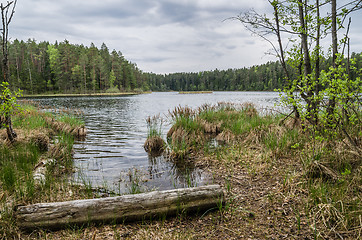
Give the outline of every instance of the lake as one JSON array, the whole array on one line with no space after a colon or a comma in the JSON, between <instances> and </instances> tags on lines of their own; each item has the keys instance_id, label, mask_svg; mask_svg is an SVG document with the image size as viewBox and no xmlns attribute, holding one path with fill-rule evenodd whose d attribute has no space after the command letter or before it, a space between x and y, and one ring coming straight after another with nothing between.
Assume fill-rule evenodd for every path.
<instances>
[{"instance_id":1,"label":"lake","mask_svg":"<svg viewBox=\"0 0 362 240\"><path fill-rule=\"evenodd\" d=\"M205 171L191 166L176 166L164 156L155 158L149 157L142 146L147 138L147 130L146 117L159 115L166 120L170 120L167 115L169 110L173 110L176 106L187 106L196 108L204 104L215 104L219 102L229 102L238 103L251 102L255 104L260 111L273 108L278 101L279 93L269 92L216 92L205 94L179 94L175 92L167 92L125 96L69 97L35 98L31 99L43 105L52 106L58 108L70 108L82 110L85 123L88 130L88 135L84 141L76 141L74 145L74 163L76 170L71 180L84 184L90 184L94 187L108 188L118 193L127 193L135 190L146 191L157 189L162 190L208 184L212 182L212 176ZM170 126L167 122L162 125L162 131L165 136Z\"/></svg>"}]
</instances>

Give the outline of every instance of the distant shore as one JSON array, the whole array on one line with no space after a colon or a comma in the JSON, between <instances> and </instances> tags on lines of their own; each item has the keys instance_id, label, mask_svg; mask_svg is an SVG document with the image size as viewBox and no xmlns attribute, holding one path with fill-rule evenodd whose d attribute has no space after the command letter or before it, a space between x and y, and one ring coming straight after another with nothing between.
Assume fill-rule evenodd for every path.
<instances>
[{"instance_id":1,"label":"distant shore","mask_svg":"<svg viewBox=\"0 0 362 240\"><path fill-rule=\"evenodd\" d=\"M209 94L213 93L213 91L180 91L179 94Z\"/></svg>"},{"instance_id":2,"label":"distant shore","mask_svg":"<svg viewBox=\"0 0 362 240\"><path fill-rule=\"evenodd\" d=\"M81 93L77 94L75 93L71 94L73 93L66 94L68 93L49 94L33 94L35 95L28 94L24 94L22 98L27 98L46 97L73 97L92 96L124 96L133 95L146 94L151 92L121 92L119 93Z\"/></svg>"}]
</instances>

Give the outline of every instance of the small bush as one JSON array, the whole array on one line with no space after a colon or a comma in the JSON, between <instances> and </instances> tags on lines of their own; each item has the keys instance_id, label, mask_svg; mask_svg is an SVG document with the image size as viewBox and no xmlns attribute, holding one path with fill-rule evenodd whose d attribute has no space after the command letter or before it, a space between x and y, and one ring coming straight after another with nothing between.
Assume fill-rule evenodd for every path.
<instances>
[{"instance_id":1,"label":"small bush","mask_svg":"<svg viewBox=\"0 0 362 240\"><path fill-rule=\"evenodd\" d=\"M106 93L120 93L120 89L119 91L118 87L113 87L108 89L107 88Z\"/></svg>"}]
</instances>

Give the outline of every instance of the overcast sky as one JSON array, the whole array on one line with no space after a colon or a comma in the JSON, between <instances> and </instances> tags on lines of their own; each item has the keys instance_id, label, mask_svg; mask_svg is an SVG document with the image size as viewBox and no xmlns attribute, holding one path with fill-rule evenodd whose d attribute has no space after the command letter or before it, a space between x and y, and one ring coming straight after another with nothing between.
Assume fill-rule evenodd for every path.
<instances>
[{"instance_id":1,"label":"overcast sky","mask_svg":"<svg viewBox=\"0 0 362 240\"><path fill-rule=\"evenodd\" d=\"M147 72L163 73L178 72L193 72L218 69L241 68L263 63L276 58L263 54L270 49L270 45L247 32L239 21L223 21L223 20L237 15L242 11L252 8L259 12L267 11L267 0L18 0L15 14L10 26L10 33L11 39L26 40L33 37L37 42L48 41L52 43L66 39L75 44L83 44L89 46L92 41L98 48L104 42L112 52L113 49L122 52L125 58L137 64L140 69ZM352 42L352 51L362 52L362 10L354 15L351 32Z\"/></svg>"}]
</instances>

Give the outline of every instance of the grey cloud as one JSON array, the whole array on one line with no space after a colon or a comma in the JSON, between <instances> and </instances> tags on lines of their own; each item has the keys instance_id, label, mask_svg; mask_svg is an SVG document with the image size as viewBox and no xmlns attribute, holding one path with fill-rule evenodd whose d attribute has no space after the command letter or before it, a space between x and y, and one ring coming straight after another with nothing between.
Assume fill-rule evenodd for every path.
<instances>
[{"instance_id":1,"label":"grey cloud","mask_svg":"<svg viewBox=\"0 0 362 240\"><path fill-rule=\"evenodd\" d=\"M226 49L233 50L237 48L237 46L233 45L226 45L225 47Z\"/></svg>"},{"instance_id":2,"label":"grey cloud","mask_svg":"<svg viewBox=\"0 0 362 240\"><path fill-rule=\"evenodd\" d=\"M198 18L197 10L193 7L188 6L177 3L166 2L160 6L159 12L163 18L167 21L172 22L181 22L185 24L187 23L190 24L194 22L195 24L195 19Z\"/></svg>"},{"instance_id":3,"label":"grey cloud","mask_svg":"<svg viewBox=\"0 0 362 240\"><path fill-rule=\"evenodd\" d=\"M126 19L134 17L138 17L143 15L151 5L146 3L137 5L132 1L125 3L114 1L114 3L106 4L102 4L102 1L98 1L97 4L87 4L87 1L85 1L80 4L78 3L74 4L70 8L67 6L63 6L62 11L64 15L75 19L92 19L95 21L109 18L118 19Z\"/></svg>"},{"instance_id":4,"label":"grey cloud","mask_svg":"<svg viewBox=\"0 0 362 240\"><path fill-rule=\"evenodd\" d=\"M251 38L250 40L244 40L244 44L249 45L254 45L255 44L255 40L254 42Z\"/></svg>"},{"instance_id":5,"label":"grey cloud","mask_svg":"<svg viewBox=\"0 0 362 240\"><path fill-rule=\"evenodd\" d=\"M73 43L88 45L93 42L99 47L104 41L111 50L115 49L122 52L126 58L136 63L141 70L162 73L180 71L195 71L243 67L276 59L263 54L270 49L270 45L253 36L237 21L223 21L224 19L235 16L244 10L253 7L262 13L268 1L262 0L246 1L224 0L86 0L61 0L57 1L43 0L23 0L18 2L14 19L10 27L10 32L12 39L17 38L24 40L31 38L38 40L60 41L67 39ZM361 51L361 47L362 19L362 14L355 14L351 27L352 51Z\"/></svg>"}]
</instances>

